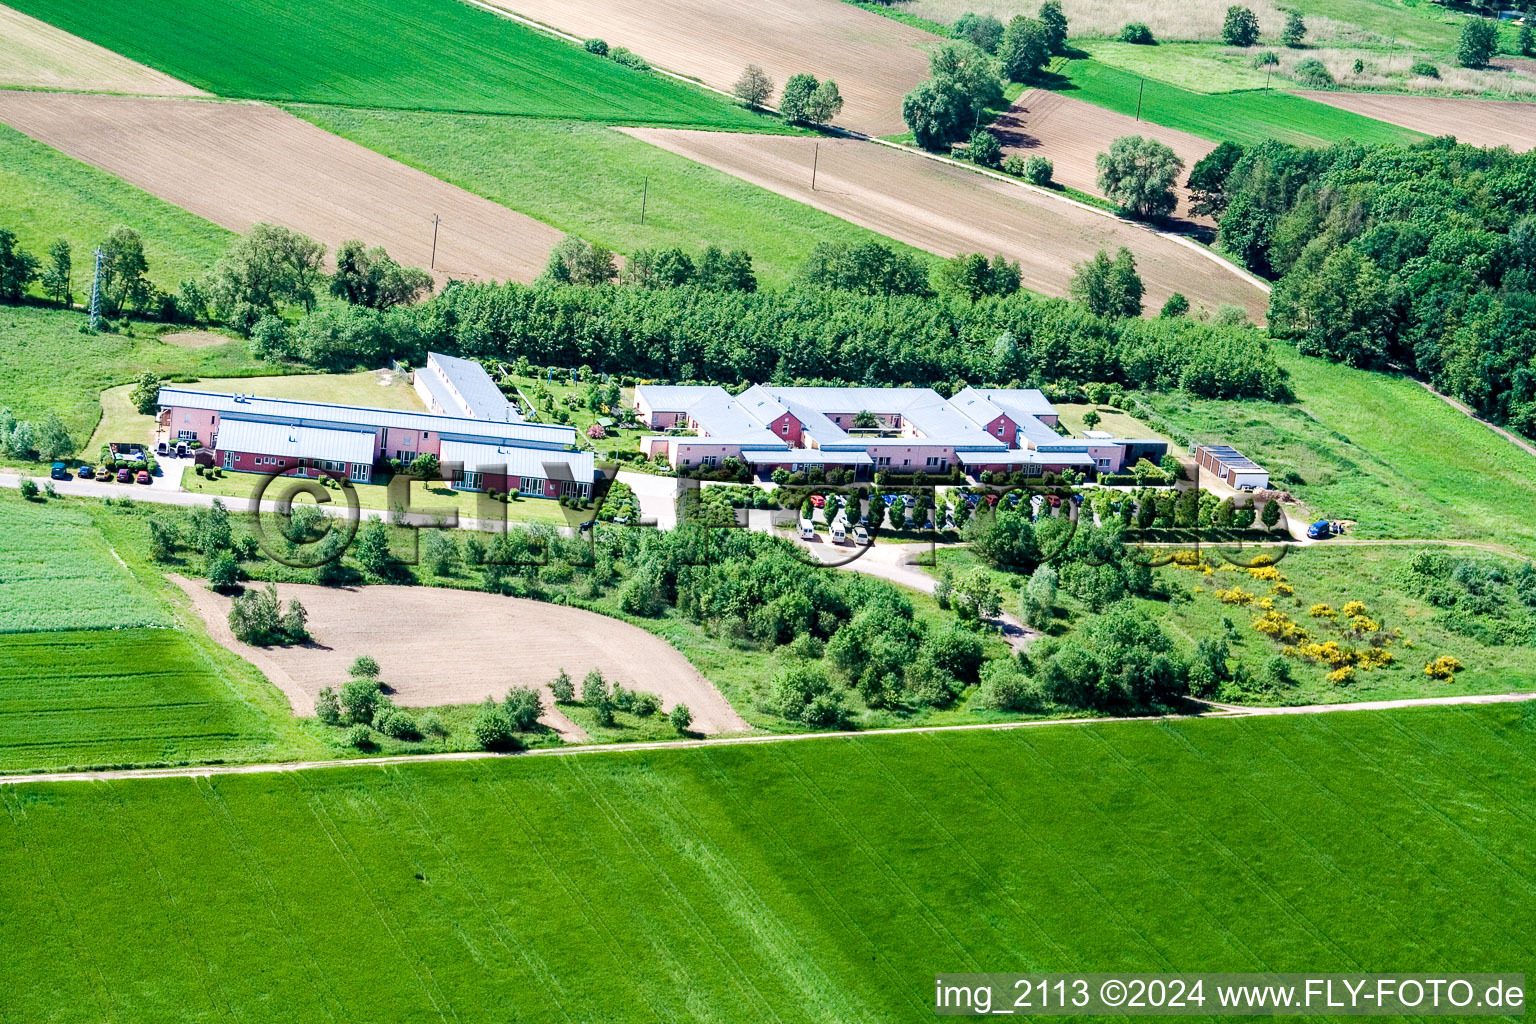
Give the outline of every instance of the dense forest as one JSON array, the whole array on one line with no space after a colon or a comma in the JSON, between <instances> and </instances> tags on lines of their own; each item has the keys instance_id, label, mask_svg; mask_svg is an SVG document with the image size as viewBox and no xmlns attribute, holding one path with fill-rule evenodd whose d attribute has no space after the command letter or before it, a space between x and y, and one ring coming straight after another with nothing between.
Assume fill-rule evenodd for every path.
<instances>
[{"instance_id":1,"label":"dense forest","mask_svg":"<svg viewBox=\"0 0 1536 1024\"><path fill-rule=\"evenodd\" d=\"M1342 145L1315 151L1270 142L1243 152L1226 145L1191 174L1197 201L1219 216L1220 243L1253 270L1277 279L1269 312L1272 335L1294 341L1302 352L1366 367L1406 366L1490 418L1536 437L1536 154L1481 149L1440 139L1409 147Z\"/></svg>"}]
</instances>

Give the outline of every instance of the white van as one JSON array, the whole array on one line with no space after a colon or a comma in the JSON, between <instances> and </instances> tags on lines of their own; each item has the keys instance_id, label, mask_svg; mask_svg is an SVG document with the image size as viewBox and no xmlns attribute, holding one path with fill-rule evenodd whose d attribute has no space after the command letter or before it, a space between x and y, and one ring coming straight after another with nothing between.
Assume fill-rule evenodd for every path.
<instances>
[{"instance_id":1,"label":"white van","mask_svg":"<svg viewBox=\"0 0 1536 1024\"><path fill-rule=\"evenodd\" d=\"M814 526L812 520L803 517L799 522L799 535L802 540L812 540L816 537Z\"/></svg>"},{"instance_id":2,"label":"white van","mask_svg":"<svg viewBox=\"0 0 1536 1024\"><path fill-rule=\"evenodd\" d=\"M870 543L870 538L867 529L861 525L854 528L854 543L858 546L868 546Z\"/></svg>"},{"instance_id":3,"label":"white van","mask_svg":"<svg viewBox=\"0 0 1536 1024\"><path fill-rule=\"evenodd\" d=\"M832 523L830 529L830 534L832 542L841 544L846 542L847 528L846 520L840 515Z\"/></svg>"}]
</instances>

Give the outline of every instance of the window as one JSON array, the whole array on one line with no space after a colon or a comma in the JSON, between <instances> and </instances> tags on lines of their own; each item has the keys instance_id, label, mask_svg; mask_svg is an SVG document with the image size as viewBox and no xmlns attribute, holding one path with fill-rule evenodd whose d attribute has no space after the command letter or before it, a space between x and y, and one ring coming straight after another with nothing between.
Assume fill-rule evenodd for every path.
<instances>
[{"instance_id":1,"label":"window","mask_svg":"<svg viewBox=\"0 0 1536 1024\"><path fill-rule=\"evenodd\" d=\"M526 477L520 477L519 492L526 495L541 495L543 492L543 485L544 481L540 478Z\"/></svg>"},{"instance_id":2,"label":"window","mask_svg":"<svg viewBox=\"0 0 1536 1024\"><path fill-rule=\"evenodd\" d=\"M482 473L466 471L461 474L461 478L458 483L461 488L467 490L480 490L482 481Z\"/></svg>"},{"instance_id":3,"label":"window","mask_svg":"<svg viewBox=\"0 0 1536 1024\"><path fill-rule=\"evenodd\" d=\"M786 436L790 433L790 427L787 421L782 425L781 430L783 435Z\"/></svg>"},{"instance_id":4,"label":"window","mask_svg":"<svg viewBox=\"0 0 1536 1024\"><path fill-rule=\"evenodd\" d=\"M590 489L591 485L574 481L566 481L562 482L561 491L562 496L569 497L585 498L589 496Z\"/></svg>"},{"instance_id":5,"label":"window","mask_svg":"<svg viewBox=\"0 0 1536 1024\"><path fill-rule=\"evenodd\" d=\"M928 457L926 461L927 467L931 469L943 470L947 469L947 459L940 457Z\"/></svg>"},{"instance_id":6,"label":"window","mask_svg":"<svg viewBox=\"0 0 1536 1024\"><path fill-rule=\"evenodd\" d=\"M876 460L876 464L877 468L888 468L891 464L891 457L878 457Z\"/></svg>"},{"instance_id":7,"label":"window","mask_svg":"<svg viewBox=\"0 0 1536 1024\"><path fill-rule=\"evenodd\" d=\"M198 435L196 430L183 430L178 431L178 440L196 440Z\"/></svg>"},{"instance_id":8,"label":"window","mask_svg":"<svg viewBox=\"0 0 1536 1024\"><path fill-rule=\"evenodd\" d=\"M189 411L188 413L184 413L184 423L191 423L191 417Z\"/></svg>"},{"instance_id":9,"label":"window","mask_svg":"<svg viewBox=\"0 0 1536 1024\"><path fill-rule=\"evenodd\" d=\"M708 467L715 467L718 462L718 457L714 455L709 455L701 457L701 464Z\"/></svg>"},{"instance_id":10,"label":"window","mask_svg":"<svg viewBox=\"0 0 1536 1024\"><path fill-rule=\"evenodd\" d=\"M1000 438L1004 437L1005 433L1005 423L999 422L997 429L997 436Z\"/></svg>"},{"instance_id":11,"label":"window","mask_svg":"<svg viewBox=\"0 0 1536 1024\"><path fill-rule=\"evenodd\" d=\"M422 439L424 440L429 438L429 431L422 431Z\"/></svg>"},{"instance_id":12,"label":"window","mask_svg":"<svg viewBox=\"0 0 1536 1024\"><path fill-rule=\"evenodd\" d=\"M224 451L224 469L233 469L234 453L230 451Z\"/></svg>"},{"instance_id":13,"label":"window","mask_svg":"<svg viewBox=\"0 0 1536 1024\"><path fill-rule=\"evenodd\" d=\"M370 478L371 472L371 468L368 464L362 463L356 463L351 466L350 474L350 479L357 482L367 482Z\"/></svg>"}]
</instances>

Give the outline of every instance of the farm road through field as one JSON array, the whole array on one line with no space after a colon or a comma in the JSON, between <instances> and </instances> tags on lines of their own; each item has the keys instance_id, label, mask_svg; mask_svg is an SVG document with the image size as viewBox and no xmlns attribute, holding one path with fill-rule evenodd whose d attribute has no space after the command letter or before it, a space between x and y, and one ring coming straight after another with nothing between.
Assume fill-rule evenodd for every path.
<instances>
[{"instance_id":1,"label":"farm road through field","mask_svg":"<svg viewBox=\"0 0 1536 1024\"><path fill-rule=\"evenodd\" d=\"M1268 294L1233 267L1190 245L1088 208L896 147L850 139L823 139L629 127L626 132L660 147L714 167L887 236L945 257L963 253L1003 254L1020 262L1024 287L1051 296L1065 296L1074 267L1102 249L1130 248L1146 286L1146 309L1152 315L1175 290L1209 309L1228 304L1242 307L1253 321L1262 322L1267 312ZM813 159L817 166L816 191L810 189Z\"/></svg>"},{"instance_id":2,"label":"farm road through field","mask_svg":"<svg viewBox=\"0 0 1536 1024\"><path fill-rule=\"evenodd\" d=\"M758 64L780 88L792 74L803 72L835 80L846 103L836 124L872 135L892 135L905 130L900 107L904 94L929 76L927 48L942 41L929 33L836 0L488 0L492 5L583 38L597 37L634 50L659 67L693 77L716 89L730 90L747 64Z\"/></svg>"},{"instance_id":3,"label":"farm road through field","mask_svg":"<svg viewBox=\"0 0 1536 1024\"><path fill-rule=\"evenodd\" d=\"M1508 101L1353 92L1300 92L1301 96L1369 117L1436 136L1453 135L1459 142L1482 147L1508 146L1520 153L1536 148L1536 102Z\"/></svg>"},{"instance_id":4,"label":"farm road through field","mask_svg":"<svg viewBox=\"0 0 1536 1024\"><path fill-rule=\"evenodd\" d=\"M10 91L0 90L0 120L32 137L224 227L242 233L258 222L271 222L311 235L333 249L351 237L384 247L403 264L427 268L432 258L433 214L442 216L434 266L437 279L531 281L541 272L549 250L563 235L556 229L334 135L277 108L254 103Z\"/></svg>"},{"instance_id":5,"label":"farm road through field","mask_svg":"<svg viewBox=\"0 0 1536 1024\"><path fill-rule=\"evenodd\" d=\"M5 775L0 775L0 786L43 782L108 781L119 779L189 778L313 770L338 767L387 766L439 761L464 761L494 758L618 754L657 750L749 744L857 739L861 737L1088 726L1112 723L1156 723L1189 718L1327 714L1418 707L1447 707L1536 701L1536 692L1486 695L1467 695L1437 698L1414 698L1354 704L1309 705L1272 708L1243 708L1236 710L1214 704L1215 713L1204 715L1166 715L1135 718L1080 718L866 730L859 732L828 732L734 736L703 739L548 747L509 753L472 751L299 762L279 762Z\"/></svg>"},{"instance_id":6,"label":"farm road through field","mask_svg":"<svg viewBox=\"0 0 1536 1024\"><path fill-rule=\"evenodd\" d=\"M346 681L348 667L358 655L375 657L397 704L413 707L471 704L504 697L510 685L541 688L547 710L542 720L568 740L586 738L556 707L547 683L563 668L577 682L594 668L626 688L658 693L665 711L682 702L693 712L693 729L704 734L746 731L749 727L712 684L682 654L657 635L605 615L546 602L436 587L379 586L336 588L294 584L278 585L280 599L299 599L307 611L312 644L283 648L256 648L236 641L227 624L231 599L213 593L201 582L171 577L190 598L217 642L259 667L288 697L298 715L311 714L319 689Z\"/></svg>"}]
</instances>

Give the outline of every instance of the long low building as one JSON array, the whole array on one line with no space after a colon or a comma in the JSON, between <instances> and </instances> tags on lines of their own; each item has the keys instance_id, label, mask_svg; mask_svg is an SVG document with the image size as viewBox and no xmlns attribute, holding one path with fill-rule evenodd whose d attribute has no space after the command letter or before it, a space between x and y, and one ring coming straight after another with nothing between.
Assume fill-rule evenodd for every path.
<instances>
[{"instance_id":1,"label":"long low building","mask_svg":"<svg viewBox=\"0 0 1536 1024\"><path fill-rule=\"evenodd\" d=\"M500 408L483 385L496 388L478 364L454 359L447 380L434 369L432 387L423 386L418 370L418 388L440 396L457 413L404 411L205 391L169 385L159 392L159 426L169 441L197 441L219 466L232 471L267 473L327 473L367 484L396 463L406 467L423 454L436 457L455 486L469 490L497 490L544 497L590 497L595 470L592 452L575 450L576 431L570 426L527 423L513 408ZM484 381L477 381L468 367L478 370ZM434 354L428 362L445 359Z\"/></svg>"},{"instance_id":2,"label":"long low building","mask_svg":"<svg viewBox=\"0 0 1536 1024\"><path fill-rule=\"evenodd\" d=\"M1086 474L1120 472L1143 457L1156 461L1168 452L1166 442L1150 439L1122 439L1094 431L1074 439L1057 433L1058 413L1037 389L965 389L949 400L928 388L806 387L753 386L734 397L718 386L639 386L635 390L635 407L642 421L652 429L669 431L644 441L648 455L662 454L678 470L718 467L726 458L741 459L763 477L777 470L852 469L859 480L878 472L948 474L955 466L973 475L985 472L1020 472L1033 476L1070 470Z\"/></svg>"}]
</instances>

